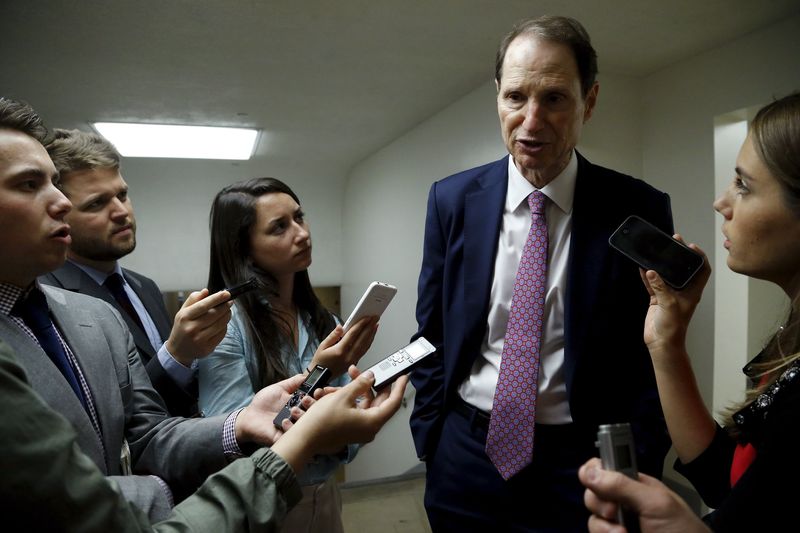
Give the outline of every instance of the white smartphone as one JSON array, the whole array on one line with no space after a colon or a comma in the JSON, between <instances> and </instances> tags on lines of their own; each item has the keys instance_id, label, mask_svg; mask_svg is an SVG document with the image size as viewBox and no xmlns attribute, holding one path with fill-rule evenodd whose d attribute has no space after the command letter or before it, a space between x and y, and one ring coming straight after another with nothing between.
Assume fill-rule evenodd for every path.
<instances>
[{"instance_id":1,"label":"white smartphone","mask_svg":"<svg viewBox=\"0 0 800 533\"><path fill-rule=\"evenodd\" d=\"M427 356L435 352L434 346L423 337L420 337L403 348L392 354L376 364L366 369L372 371L375 377L375 382L372 389L378 390L383 387L390 384L400 376L407 373Z\"/></svg>"},{"instance_id":2,"label":"white smartphone","mask_svg":"<svg viewBox=\"0 0 800 533\"><path fill-rule=\"evenodd\" d=\"M397 291L396 286L381 282L375 281L370 284L350 315L343 325L345 333L349 327L361 318L365 316L381 316L393 298Z\"/></svg>"}]
</instances>

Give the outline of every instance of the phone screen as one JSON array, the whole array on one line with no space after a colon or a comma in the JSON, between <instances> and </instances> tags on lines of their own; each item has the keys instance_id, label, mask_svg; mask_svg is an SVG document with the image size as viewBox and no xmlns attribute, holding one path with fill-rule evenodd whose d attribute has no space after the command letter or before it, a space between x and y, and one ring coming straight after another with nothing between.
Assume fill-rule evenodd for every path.
<instances>
[{"instance_id":1,"label":"phone screen","mask_svg":"<svg viewBox=\"0 0 800 533\"><path fill-rule=\"evenodd\" d=\"M631 215L610 237L609 244L647 270L654 270L671 286L675 288L683 288L699 270L703 263L702 256L643 219Z\"/></svg>"}]
</instances>

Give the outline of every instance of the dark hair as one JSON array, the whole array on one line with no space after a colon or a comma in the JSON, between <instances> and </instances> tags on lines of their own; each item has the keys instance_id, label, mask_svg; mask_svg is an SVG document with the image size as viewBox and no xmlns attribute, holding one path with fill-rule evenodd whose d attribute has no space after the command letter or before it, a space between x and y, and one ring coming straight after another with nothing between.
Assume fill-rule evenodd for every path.
<instances>
[{"instance_id":1,"label":"dark hair","mask_svg":"<svg viewBox=\"0 0 800 533\"><path fill-rule=\"evenodd\" d=\"M256 276L262 288L242 295L237 301L256 354L258 378L253 384L256 390L288 377L288 371L282 357L280 347L287 337L279 322L285 323L285 319L278 315L270 304L270 298L277 296L277 282L271 274L257 267L251 260L250 237L251 229L256 221L256 202L259 197L273 193L286 193L300 205L299 198L286 184L274 178L264 177L239 182L224 188L217 194L213 202L210 215L210 227L211 239L208 290L214 292ZM313 329L320 342L335 328L335 322L330 312L323 307L313 291L307 270L295 273L292 299L298 310L309 314Z\"/></svg>"},{"instance_id":2,"label":"dark hair","mask_svg":"<svg viewBox=\"0 0 800 533\"><path fill-rule=\"evenodd\" d=\"M793 210L800 220L800 145L800 92L795 92L765 106L759 110L750 125L750 133L756 152L771 174L779 183L783 192L783 198L789 208ZM785 324L768 342L755 363L747 366L754 385L749 387L744 401L725 411L725 424L733 435L739 435L738 429L733 422L733 414L753 402L778 380L783 371L800 360L800 294L789 295L791 302L790 312ZM782 231L781 227L774 231Z\"/></svg>"},{"instance_id":3,"label":"dark hair","mask_svg":"<svg viewBox=\"0 0 800 533\"><path fill-rule=\"evenodd\" d=\"M12 129L28 135L44 145L49 140L49 132L39 115L26 103L18 101L5 97L0 97L0 128Z\"/></svg>"},{"instance_id":4,"label":"dark hair","mask_svg":"<svg viewBox=\"0 0 800 533\"><path fill-rule=\"evenodd\" d=\"M576 61L581 83L582 95L585 99L595 82L598 70L597 63L597 55L591 44L590 38L584 27L576 19L560 16L545 15L536 18L523 20L517 23L503 39L497 52L495 66L495 78L498 83L501 81L503 64L508 47L518 37L522 35L537 37L541 39L566 45L571 49Z\"/></svg>"}]
</instances>

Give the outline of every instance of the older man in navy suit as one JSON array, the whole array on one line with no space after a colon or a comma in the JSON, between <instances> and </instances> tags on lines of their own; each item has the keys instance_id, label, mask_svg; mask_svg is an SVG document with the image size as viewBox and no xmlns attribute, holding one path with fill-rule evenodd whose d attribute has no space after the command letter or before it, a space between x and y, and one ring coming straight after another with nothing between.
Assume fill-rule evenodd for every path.
<instances>
[{"instance_id":1,"label":"older man in navy suit","mask_svg":"<svg viewBox=\"0 0 800 533\"><path fill-rule=\"evenodd\" d=\"M417 305L418 333L437 345L438 354L411 374L417 393L411 424L418 455L427 463L426 509L434 531L584 531L588 525L576 469L596 451L594 443L599 424L629 422L633 427L640 470L659 477L670 443L659 404L652 366L640 332L649 300L634 264L608 248L608 237L628 215L637 214L672 232L669 197L639 180L590 163L575 150L583 125L591 116L598 98L596 55L585 29L574 19L548 16L521 22L503 39L496 61L497 106L503 138L510 156L434 183L430 191Z\"/></svg>"}]
</instances>

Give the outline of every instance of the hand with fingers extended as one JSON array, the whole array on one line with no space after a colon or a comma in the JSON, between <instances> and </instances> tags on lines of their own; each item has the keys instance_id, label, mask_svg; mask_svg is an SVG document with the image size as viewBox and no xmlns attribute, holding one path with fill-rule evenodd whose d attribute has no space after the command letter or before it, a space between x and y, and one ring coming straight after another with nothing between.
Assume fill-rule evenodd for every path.
<instances>
[{"instance_id":1,"label":"hand with fingers extended","mask_svg":"<svg viewBox=\"0 0 800 533\"><path fill-rule=\"evenodd\" d=\"M664 351L670 352L684 349L686 332L693 313L700 300L704 288L710 276L711 270L709 262L704 252L695 244L687 245L702 255L704 259L704 263L701 269L688 286L681 290L675 289L666 284L659 274L652 270L645 271L640 268L640 276L650 296L650 304L645 320L644 341L651 353L655 354ZM675 234L674 238L681 242L685 242L679 234Z\"/></svg>"},{"instance_id":2,"label":"hand with fingers extended","mask_svg":"<svg viewBox=\"0 0 800 533\"><path fill-rule=\"evenodd\" d=\"M374 375L370 372L365 372L344 387L331 391L330 389L308 409L304 416L298 420L294 424L272 448L296 469L307 463L316 454L328 454L335 453L349 444L371 442L376 434L400 407L408 380L406 376L399 378L391 387L387 387L366 405L359 399L369 395L374 381Z\"/></svg>"},{"instance_id":3,"label":"hand with fingers extended","mask_svg":"<svg viewBox=\"0 0 800 533\"><path fill-rule=\"evenodd\" d=\"M231 295L226 291L220 291L209 295L207 288L191 293L175 316L174 323L169 337L165 344L169 353L179 362L188 368L195 359L207 356L219 344L226 334L228 321L230 320L232 303L229 299Z\"/></svg>"},{"instance_id":4,"label":"hand with fingers extended","mask_svg":"<svg viewBox=\"0 0 800 533\"><path fill-rule=\"evenodd\" d=\"M586 488L583 501L592 514L588 523L590 533L625 533L626 529L615 522L618 508L621 504L638 515L641 533L706 533L711 531L680 497L655 478L639 473L639 480L634 480L619 472L607 471L602 468L600 459L592 458L579 469L579 479Z\"/></svg>"},{"instance_id":5,"label":"hand with fingers extended","mask_svg":"<svg viewBox=\"0 0 800 533\"><path fill-rule=\"evenodd\" d=\"M344 334L342 325L338 325L320 344L312 360L310 367L319 365L330 369L334 378L343 374L350 365L355 365L371 346L378 328L379 317L364 317L357 322Z\"/></svg>"},{"instance_id":6,"label":"hand with fingers extended","mask_svg":"<svg viewBox=\"0 0 800 533\"><path fill-rule=\"evenodd\" d=\"M264 388L257 392L250 404L241 411L236 419L235 430L236 438L238 443L254 443L269 446L276 442L293 424L289 419L284 420L282 430L278 430L272 422L292 395L304 381L305 375L299 374ZM299 404L291 408L292 420L299 420L315 400L307 394Z\"/></svg>"}]
</instances>

